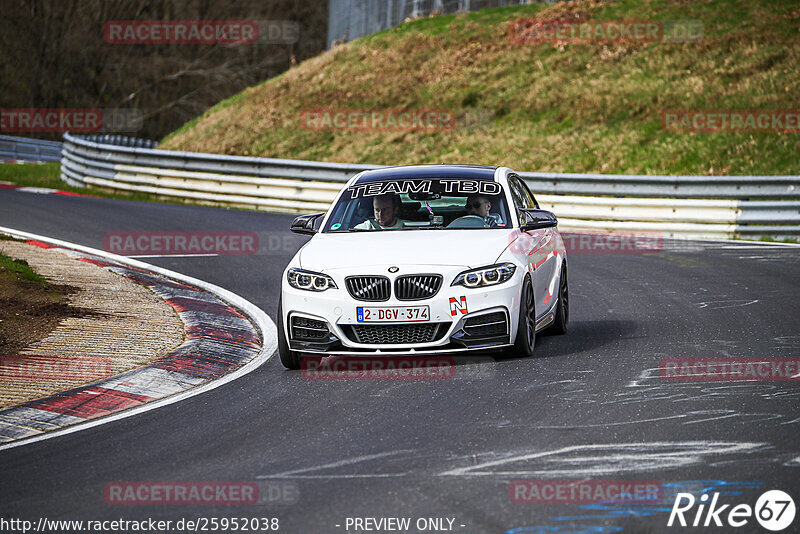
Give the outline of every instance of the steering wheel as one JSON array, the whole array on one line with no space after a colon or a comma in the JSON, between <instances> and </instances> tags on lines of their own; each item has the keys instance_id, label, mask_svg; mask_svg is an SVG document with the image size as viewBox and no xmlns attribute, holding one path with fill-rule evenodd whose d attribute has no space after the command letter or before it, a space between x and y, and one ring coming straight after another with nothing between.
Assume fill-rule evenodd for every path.
<instances>
[{"instance_id":1,"label":"steering wheel","mask_svg":"<svg viewBox=\"0 0 800 534\"><path fill-rule=\"evenodd\" d=\"M446 228L487 228L488 226L484 218L476 215L466 215L456 219L449 224Z\"/></svg>"}]
</instances>

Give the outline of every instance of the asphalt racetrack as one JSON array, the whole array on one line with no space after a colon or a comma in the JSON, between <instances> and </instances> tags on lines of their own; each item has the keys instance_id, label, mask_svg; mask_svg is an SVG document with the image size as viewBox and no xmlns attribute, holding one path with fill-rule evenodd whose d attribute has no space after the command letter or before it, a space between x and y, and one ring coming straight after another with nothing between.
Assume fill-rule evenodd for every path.
<instances>
[{"instance_id":1,"label":"asphalt racetrack","mask_svg":"<svg viewBox=\"0 0 800 534\"><path fill-rule=\"evenodd\" d=\"M758 246L743 242L665 242L663 250L650 254L574 254L569 257L571 320L568 336L537 338L536 357L463 364L451 380L309 380L282 367L276 355L258 370L214 390L153 411L81 431L0 452L0 515L5 518L99 520L125 519L278 518L280 532L301 533L357 532L353 518L411 518L411 531L496 532L665 532L675 489L717 491L726 503L754 505L759 495L771 489L784 490L800 504L800 385L795 381L670 382L659 375L659 364L665 358L798 358L800 350L800 247ZM258 254L207 257L149 258L144 261L211 282L241 295L275 318L281 271L305 239L288 231L292 216L249 211L38 194L0 190L0 225L102 249L107 232L164 231L257 232L261 246ZM103 490L114 481L247 481L285 493L254 505L119 505L107 502ZM509 493L512 482L585 481L654 481L664 494L651 501L534 502L530 495ZM741 532L762 532L753 517ZM725 524L716 533L737 530Z\"/></svg>"}]
</instances>

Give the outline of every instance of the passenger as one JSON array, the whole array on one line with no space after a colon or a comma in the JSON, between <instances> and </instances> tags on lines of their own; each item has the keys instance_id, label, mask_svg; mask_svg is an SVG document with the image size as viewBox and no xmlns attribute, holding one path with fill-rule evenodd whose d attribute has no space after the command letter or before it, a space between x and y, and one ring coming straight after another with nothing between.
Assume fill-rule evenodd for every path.
<instances>
[{"instance_id":1,"label":"passenger","mask_svg":"<svg viewBox=\"0 0 800 534\"><path fill-rule=\"evenodd\" d=\"M356 229L365 229L369 230L386 229L400 229L405 228L405 221L399 218L401 203L399 195L391 193L375 196L373 202L374 219L369 219L353 227Z\"/></svg>"}]
</instances>

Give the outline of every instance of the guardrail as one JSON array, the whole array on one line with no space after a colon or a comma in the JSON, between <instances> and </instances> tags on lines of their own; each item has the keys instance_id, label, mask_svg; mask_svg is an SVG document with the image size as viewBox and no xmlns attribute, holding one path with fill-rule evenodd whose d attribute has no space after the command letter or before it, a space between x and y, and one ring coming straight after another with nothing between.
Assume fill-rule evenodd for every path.
<instances>
[{"instance_id":1,"label":"guardrail","mask_svg":"<svg viewBox=\"0 0 800 534\"><path fill-rule=\"evenodd\" d=\"M104 134L92 134L81 137L84 139L100 144L131 147L138 148L144 148L151 149L157 147L157 142L153 140L120 135Z\"/></svg>"},{"instance_id":2,"label":"guardrail","mask_svg":"<svg viewBox=\"0 0 800 534\"><path fill-rule=\"evenodd\" d=\"M667 236L715 238L771 236L777 238L800 236L800 176L733 177L729 176L648 176L572 174L525 172L521 173L543 207L555 211L562 229L617 230L636 232L658 232ZM211 204L293 212L325 211L346 180L359 172L383 166L219 155L108 145L65 134L61 172L62 180L73 186L92 186L119 191L135 191Z\"/></svg>"},{"instance_id":3,"label":"guardrail","mask_svg":"<svg viewBox=\"0 0 800 534\"><path fill-rule=\"evenodd\" d=\"M62 143L55 141L49 141L30 138L8 136L0 135L0 163L7 162L51 162L60 161L61 157Z\"/></svg>"}]
</instances>

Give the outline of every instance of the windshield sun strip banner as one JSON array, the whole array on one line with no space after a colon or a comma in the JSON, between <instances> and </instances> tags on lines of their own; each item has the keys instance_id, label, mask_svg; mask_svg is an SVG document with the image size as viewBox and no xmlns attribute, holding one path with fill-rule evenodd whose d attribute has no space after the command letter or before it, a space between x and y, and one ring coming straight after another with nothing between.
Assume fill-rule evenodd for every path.
<instances>
[{"instance_id":1,"label":"windshield sun strip banner","mask_svg":"<svg viewBox=\"0 0 800 534\"><path fill-rule=\"evenodd\" d=\"M474 194L495 195L501 193L502 189L500 183L478 180L450 179L411 179L407 180L395 180L366 183L357 183L349 187L350 197L352 199L390 194L433 193L434 182L441 191L435 191L444 194Z\"/></svg>"}]
</instances>

